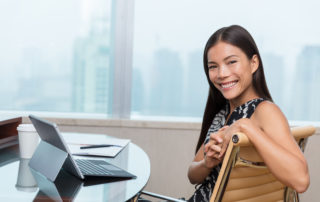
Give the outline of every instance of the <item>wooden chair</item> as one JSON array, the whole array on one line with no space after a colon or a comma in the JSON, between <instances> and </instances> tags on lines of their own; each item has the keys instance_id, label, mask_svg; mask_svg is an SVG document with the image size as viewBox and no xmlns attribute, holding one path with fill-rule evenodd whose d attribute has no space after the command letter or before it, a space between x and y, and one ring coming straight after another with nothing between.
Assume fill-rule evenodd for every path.
<instances>
[{"instance_id":1,"label":"wooden chair","mask_svg":"<svg viewBox=\"0 0 320 202\"><path fill-rule=\"evenodd\" d=\"M245 134L241 133L235 133L232 137L228 146L220 172L211 197L210 202L261 202L271 201L282 202L298 202L299 200L298 194L292 189L282 184L273 176L265 165L262 159ZM303 127L296 127L291 129L292 134L300 147L302 151L304 151L308 137L315 133L315 128L312 126L305 126ZM143 191L140 193L169 201L174 201L179 202L180 200L149 192Z\"/></svg>"},{"instance_id":2,"label":"wooden chair","mask_svg":"<svg viewBox=\"0 0 320 202\"><path fill-rule=\"evenodd\" d=\"M242 133L238 133L233 135L228 146L220 172L211 197L210 202L235 202L233 201L244 202L271 201L284 202L299 201L298 195L295 191L279 182L270 172L260 156L248 139L246 135ZM311 126L305 126L303 127L296 127L291 129L292 134L299 145L302 151L304 151L308 137L315 133L315 128Z\"/></svg>"}]
</instances>

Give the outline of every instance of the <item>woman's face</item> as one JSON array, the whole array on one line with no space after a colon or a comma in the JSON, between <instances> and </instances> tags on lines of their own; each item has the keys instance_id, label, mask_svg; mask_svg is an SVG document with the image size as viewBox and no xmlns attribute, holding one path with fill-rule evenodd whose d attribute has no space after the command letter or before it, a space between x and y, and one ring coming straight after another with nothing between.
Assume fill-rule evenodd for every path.
<instances>
[{"instance_id":1,"label":"woman's face","mask_svg":"<svg viewBox=\"0 0 320 202\"><path fill-rule=\"evenodd\" d=\"M242 98L246 100L248 99L252 99L251 97L256 95L255 91L252 85L252 74L257 70L259 63L257 56L255 55L250 59L246 56L244 52L239 48L230 44L221 41L217 43L217 44L210 48L207 55L208 59L209 77L211 81L214 85L222 94L227 100L239 99L242 100Z\"/></svg>"}]
</instances>

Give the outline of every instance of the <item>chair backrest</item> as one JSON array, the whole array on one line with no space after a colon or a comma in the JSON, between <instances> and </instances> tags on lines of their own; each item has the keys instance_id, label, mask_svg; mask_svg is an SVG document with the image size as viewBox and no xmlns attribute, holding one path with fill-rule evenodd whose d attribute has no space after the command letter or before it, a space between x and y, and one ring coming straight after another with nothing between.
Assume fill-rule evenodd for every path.
<instances>
[{"instance_id":1,"label":"chair backrest","mask_svg":"<svg viewBox=\"0 0 320 202\"><path fill-rule=\"evenodd\" d=\"M262 159L245 134L241 133L237 133L232 136L223 161L222 166L211 197L210 202L232 202L236 201L243 202L270 201L281 201L285 202L292 201L299 201L298 195L295 191L279 182L272 174L265 165ZM292 134L303 152L308 138L308 137L315 133L315 128L312 126L304 126L302 127L296 127L291 129Z\"/></svg>"}]
</instances>

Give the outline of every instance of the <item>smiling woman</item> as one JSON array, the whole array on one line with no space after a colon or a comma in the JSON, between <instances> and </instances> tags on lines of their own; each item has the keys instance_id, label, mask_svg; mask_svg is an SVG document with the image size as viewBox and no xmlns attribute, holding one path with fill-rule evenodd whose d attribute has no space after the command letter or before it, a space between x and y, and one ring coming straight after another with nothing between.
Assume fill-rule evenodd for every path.
<instances>
[{"instance_id":1,"label":"smiling woman","mask_svg":"<svg viewBox=\"0 0 320 202\"><path fill-rule=\"evenodd\" d=\"M210 80L218 90L222 93L225 98L229 100L237 98L241 94L251 93L251 95L241 96L244 97L250 97L251 99L256 98L256 95L252 94L253 90L252 91L253 86L251 85L252 79L252 75L257 69L259 64L257 55L253 55L252 59L248 59L244 52L239 48L230 44L224 42L220 42L208 51L208 60L209 76Z\"/></svg>"},{"instance_id":2,"label":"smiling woman","mask_svg":"<svg viewBox=\"0 0 320 202\"><path fill-rule=\"evenodd\" d=\"M214 186L221 167L221 163L231 136L236 132L242 132L246 134L257 150L274 176L285 185L293 188L298 192L304 192L307 188L309 184L309 174L305 158L291 135L289 126L286 118L279 108L273 102L265 81L262 62L258 49L251 35L243 28L237 25L221 28L210 37L205 47L203 59L205 72L209 83L210 89L202 125L201 133L198 142L196 156L189 167L188 176L191 183L199 185L193 196L188 201L209 201ZM287 166L292 164L296 166ZM277 143L281 141L281 145Z\"/></svg>"}]
</instances>

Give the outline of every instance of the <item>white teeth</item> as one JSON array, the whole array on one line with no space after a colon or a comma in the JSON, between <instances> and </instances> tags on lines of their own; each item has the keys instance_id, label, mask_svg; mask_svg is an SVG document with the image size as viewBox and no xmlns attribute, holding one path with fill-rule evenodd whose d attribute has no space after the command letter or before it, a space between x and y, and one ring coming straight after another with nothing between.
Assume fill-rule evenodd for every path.
<instances>
[{"instance_id":1,"label":"white teeth","mask_svg":"<svg viewBox=\"0 0 320 202\"><path fill-rule=\"evenodd\" d=\"M222 88L229 88L235 85L237 82L231 82L227 84L221 84Z\"/></svg>"}]
</instances>

